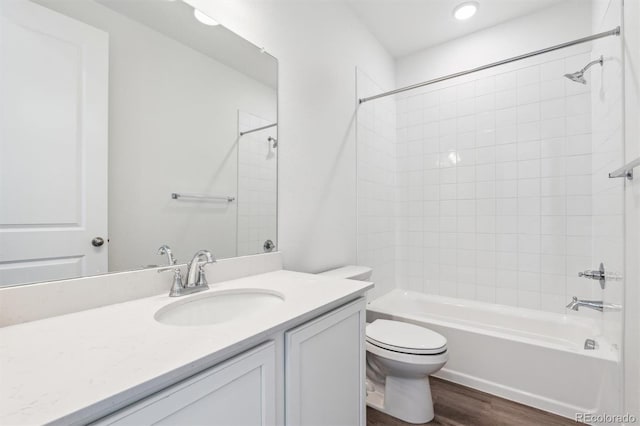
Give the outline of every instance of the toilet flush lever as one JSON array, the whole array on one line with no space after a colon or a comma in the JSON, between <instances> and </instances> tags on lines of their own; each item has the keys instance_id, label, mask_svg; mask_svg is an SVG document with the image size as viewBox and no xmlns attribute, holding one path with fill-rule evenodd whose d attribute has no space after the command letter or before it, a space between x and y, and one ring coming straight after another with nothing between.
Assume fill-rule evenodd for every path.
<instances>
[{"instance_id":1,"label":"toilet flush lever","mask_svg":"<svg viewBox=\"0 0 640 426\"><path fill-rule=\"evenodd\" d=\"M586 270L583 272L579 272L577 276L600 281L599 282L602 289L605 289L606 279L605 269L603 263L600 263L599 270Z\"/></svg>"}]
</instances>

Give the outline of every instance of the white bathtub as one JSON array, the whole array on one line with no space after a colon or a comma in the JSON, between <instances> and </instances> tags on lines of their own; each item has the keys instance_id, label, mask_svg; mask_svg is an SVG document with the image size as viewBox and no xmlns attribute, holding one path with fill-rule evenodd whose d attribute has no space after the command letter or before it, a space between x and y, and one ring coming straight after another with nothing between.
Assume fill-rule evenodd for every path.
<instances>
[{"instance_id":1,"label":"white bathtub","mask_svg":"<svg viewBox=\"0 0 640 426\"><path fill-rule=\"evenodd\" d=\"M446 336L450 361L435 376L573 419L577 413L597 413L603 411L602 402L611 399L611 395L604 395L608 389L615 389L616 368L618 357L617 350L600 336L597 324L585 318L574 318L564 315L425 294L400 290L395 290L368 304L366 321L370 322L378 318L395 319L424 326ZM600 349L584 350L584 344L586 338L596 339Z\"/></svg>"}]
</instances>

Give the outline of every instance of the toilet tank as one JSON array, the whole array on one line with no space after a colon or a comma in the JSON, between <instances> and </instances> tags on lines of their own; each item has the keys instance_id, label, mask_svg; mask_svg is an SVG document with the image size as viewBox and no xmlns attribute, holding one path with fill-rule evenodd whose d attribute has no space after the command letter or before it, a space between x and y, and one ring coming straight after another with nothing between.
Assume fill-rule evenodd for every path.
<instances>
[{"instance_id":1,"label":"toilet tank","mask_svg":"<svg viewBox=\"0 0 640 426\"><path fill-rule=\"evenodd\" d=\"M372 268L363 266L350 265L326 271L318 274L319 275L335 278L349 279L361 281L368 281L372 274Z\"/></svg>"}]
</instances>

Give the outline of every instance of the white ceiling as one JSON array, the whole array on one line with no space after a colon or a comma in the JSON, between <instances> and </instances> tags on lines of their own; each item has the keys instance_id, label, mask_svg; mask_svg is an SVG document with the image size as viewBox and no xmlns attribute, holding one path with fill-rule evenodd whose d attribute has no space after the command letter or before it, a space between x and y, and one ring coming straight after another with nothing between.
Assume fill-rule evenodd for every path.
<instances>
[{"instance_id":1,"label":"white ceiling","mask_svg":"<svg viewBox=\"0 0 640 426\"><path fill-rule=\"evenodd\" d=\"M455 38L555 5L567 0L476 0L480 6L475 16L465 21L458 21L453 18L453 10L455 6L467 0L346 0L354 12L388 51L393 57L400 57Z\"/></svg>"}]
</instances>

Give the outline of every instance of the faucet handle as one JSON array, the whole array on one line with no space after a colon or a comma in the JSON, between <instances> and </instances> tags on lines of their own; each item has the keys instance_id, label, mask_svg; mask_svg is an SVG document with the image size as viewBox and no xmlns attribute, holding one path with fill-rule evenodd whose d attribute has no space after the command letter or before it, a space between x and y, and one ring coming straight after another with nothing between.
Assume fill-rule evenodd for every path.
<instances>
[{"instance_id":1,"label":"faucet handle","mask_svg":"<svg viewBox=\"0 0 640 426\"><path fill-rule=\"evenodd\" d=\"M213 262L207 261L208 262L203 262L199 263L198 268L197 284L195 285L202 286L208 286L208 283L206 277L205 271L204 269L206 264L210 263L214 263Z\"/></svg>"},{"instance_id":2,"label":"faucet handle","mask_svg":"<svg viewBox=\"0 0 640 426\"><path fill-rule=\"evenodd\" d=\"M180 268L176 267L177 268L164 268L158 269L158 273L173 270L174 274L172 286L169 295L170 297L174 297L181 296L183 291L185 287L184 285Z\"/></svg>"}]
</instances>

